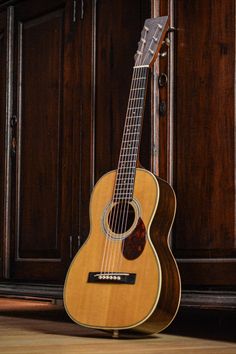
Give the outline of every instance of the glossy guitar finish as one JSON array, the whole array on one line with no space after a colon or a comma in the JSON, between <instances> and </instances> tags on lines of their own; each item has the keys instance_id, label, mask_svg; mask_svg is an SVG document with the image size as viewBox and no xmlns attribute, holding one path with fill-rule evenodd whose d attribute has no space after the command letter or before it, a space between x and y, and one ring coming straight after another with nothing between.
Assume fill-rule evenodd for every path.
<instances>
[{"instance_id":1,"label":"glossy guitar finish","mask_svg":"<svg viewBox=\"0 0 236 354\"><path fill-rule=\"evenodd\" d=\"M136 54L125 124L117 170L109 172L100 179L94 188L90 203L90 233L86 242L75 257L70 267L66 278L64 290L64 299L65 307L70 317L76 322L84 326L109 330L121 330L133 328L149 333L157 332L165 328L173 319L179 306L180 298L180 279L177 266L169 247L168 238L175 214L176 204L175 194L169 184L146 170L137 167L139 149L149 68L155 60L163 42L168 26L168 17L162 17L146 20Z\"/></svg>"},{"instance_id":2,"label":"glossy guitar finish","mask_svg":"<svg viewBox=\"0 0 236 354\"><path fill-rule=\"evenodd\" d=\"M67 275L64 293L64 301L67 312L74 321L84 326L108 329L124 329L138 326L148 332L156 332L162 330L171 322L179 306L180 292L180 281L177 267L168 245L167 238L175 213L176 202L174 193L169 185L146 170L137 168L134 192L134 198L139 206L140 214L147 232L147 242L141 255L134 260L127 260L122 254L122 240L107 240L103 231L103 214L112 197L115 179L115 171L106 174L97 182L91 197L90 212L91 230L88 240L74 258ZM99 272L101 268L105 247L115 259L108 259L104 272L136 273L136 284L106 284L88 283L88 272Z\"/></svg>"}]
</instances>

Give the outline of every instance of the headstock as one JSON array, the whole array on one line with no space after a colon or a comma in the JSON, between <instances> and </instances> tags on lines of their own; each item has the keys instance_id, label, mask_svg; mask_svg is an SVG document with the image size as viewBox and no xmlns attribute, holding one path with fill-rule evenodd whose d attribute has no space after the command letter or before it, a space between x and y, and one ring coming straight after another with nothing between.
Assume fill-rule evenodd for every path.
<instances>
[{"instance_id":1,"label":"headstock","mask_svg":"<svg viewBox=\"0 0 236 354\"><path fill-rule=\"evenodd\" d=\"M161 17L151 18L145 21L143 29L141 33L141 38L139 44L138 49L135 56L135 66L143 66L145 65L150 67L154 62L160 50L167 31L169 26L168 16Z\"/></svg>"}]
</instances>

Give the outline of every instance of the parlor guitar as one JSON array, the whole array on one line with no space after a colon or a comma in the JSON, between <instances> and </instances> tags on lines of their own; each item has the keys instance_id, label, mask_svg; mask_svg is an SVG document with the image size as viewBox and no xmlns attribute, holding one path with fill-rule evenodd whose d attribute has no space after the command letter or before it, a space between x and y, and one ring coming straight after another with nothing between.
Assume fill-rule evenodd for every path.
<instances>
[{"instance_id":1,"label":"parlor guitar","mask_svg":"<svg viewBox=\"0 0 236 354\"><path fill-rule=\"evenodd\" d=\"M170 324L178 310L180 299L180 279L178 269L168 244L169 233L173 222L176 206L175 194L168 183L143 168L138 168L137 164L146 91L149 68L154 62L160 49L168 28L168 17L158 17L145 20L135 60L122 142L117 170L112 171L102 176L93 189L90 202L90 233L88 239L75 256L68 271L64 288L64 302L67 313L76 323L88 327L110 330L116 333L120 330L132 328L139 329L147 333L159 332Z\"/></svg>"}]
</instances>

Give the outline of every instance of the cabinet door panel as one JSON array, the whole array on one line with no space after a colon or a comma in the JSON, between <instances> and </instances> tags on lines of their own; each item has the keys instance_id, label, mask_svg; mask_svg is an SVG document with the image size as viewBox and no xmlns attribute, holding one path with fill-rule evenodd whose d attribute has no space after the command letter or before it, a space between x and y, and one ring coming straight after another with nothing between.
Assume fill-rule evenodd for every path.
<instances>
[{"instance_id":1,"label":"cabinet door panel","mask_svg":"<svg viewBox=\"0 0 236 354\"><path fill-rule=\"evenodd\" d=\"M13 157L13 170L15 177L12 188L12 213L14 222L12 226L12 251L14 255L11 270L11 276L18 279L57 280L62 280L69 257L69 244L71 209L71 143L70 138L72 126L71 116L65 114L64 104L66 92L64 88L66 78L65 74L67 62L65 55L66 48L65 17L65 6L57 1L52 2L48 5L46 1L41 2L39 6L32 6L30 1L19 4L15 9L15 24L16 28L15 37L15 109L18 119L16 132L16 153Z\"/></svg>"},{"instance_id":2,"label":"cabinet door panel","mask_svg":"<svg viewBox=\"0 0 236 354\"><path fill-rule=\"evenodd\" d=\"M235 117L234 87L235 73L235 34L232 29L235 25L235 1L188 1L182 0L175 2L177 35L176 58L176 113L175 136L175 187L177 195L178 205L175 227L175 252L178 257L182 274L183 283L195 285L201 284L210 285L236 285L236 277L231 276L236 265L235 218Z\"/></svg>"},{"instance_id":3,"label":"cabinet door panel","mask_svg":"<svg viewBox=\"0 0 236 354\"><path fill-rule=\"evenodd\" d=\"M120 148L131 80L132 70L134 63L134 55L137 49L137 42L139 41L145 18L150 16L150 11L148 2L135 0L129 1L120 0L115 2L103 0L98 0L97 5L96 19L97 25L97 48L96 67L97 71L96 82L96 96L95 117L96 121L95 144L95 180L108 171L117 167ZM150 115L147 115L144 120L142 146L141 147L141 160L148 168L150 164ZM149 102L146 103L148 108Z\"/></svg>"}]
</instances>

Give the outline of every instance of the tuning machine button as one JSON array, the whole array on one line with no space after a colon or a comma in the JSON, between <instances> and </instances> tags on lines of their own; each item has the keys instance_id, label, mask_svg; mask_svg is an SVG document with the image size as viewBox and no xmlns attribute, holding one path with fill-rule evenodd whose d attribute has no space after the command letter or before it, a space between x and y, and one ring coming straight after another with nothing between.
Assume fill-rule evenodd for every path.
<instances>
[{"instance_id":1,"label":"tuning machine button","mask_svg":"<svg viewBox=\"0 0 236 354\"><path fill-rule=\"evenodd\" d=\"M161 58L163 58L167 56L167 52L163 52L161 53L160 53L157 55Z\"/></svg>"},{"instance_id":2,"label":"tuning machine button","mask_svg":"<svg viewBox=\"0 0 236 354\"><path fill-rule=\"evenodd\" d=\"M165 45L169 47L170 46L170 42L171 42L169 38L167 36L164 41Z\"/></svg>"}]
</instances>

